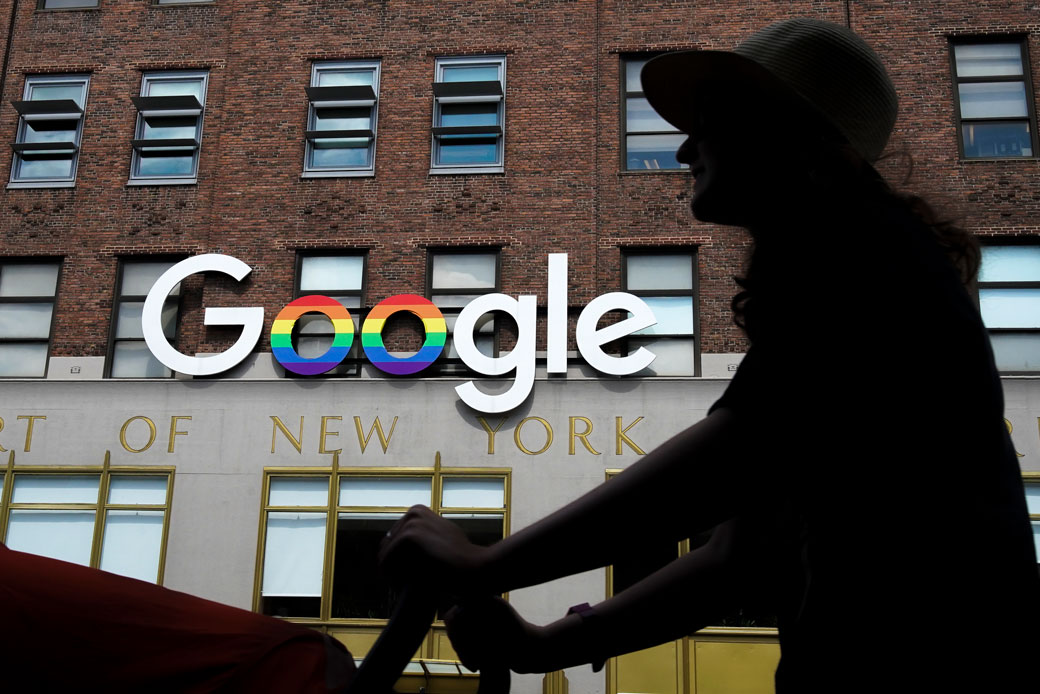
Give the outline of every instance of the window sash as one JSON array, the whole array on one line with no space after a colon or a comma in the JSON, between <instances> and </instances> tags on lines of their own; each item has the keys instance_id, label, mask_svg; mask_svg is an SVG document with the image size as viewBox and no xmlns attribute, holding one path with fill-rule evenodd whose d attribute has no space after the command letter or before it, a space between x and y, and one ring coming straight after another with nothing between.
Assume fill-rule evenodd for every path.
<instances>
[{"instance_id":1,"label":"window sash","mask_svg":"<svg viewBox=\"0 0 1040 694\"><path fill-rule=\"evenodd\" d=\"M500 252L489 252L485 249L446 249L430 251L428 257L428 298L438 307L446 321L447 335L443 352L438 360L443 374L454 374L463 368L455 347L453 337L455 323L462 308L471 301L485 294L500 291ZM498 334L497 321L494 314L487 314L478 321L477 332L474 336L475 345L480 352L490 357L498 356Z\"/></svg>"},{"instance_id":2,"label":"window sash","mask_svg":"<svg viewBox=\"0 0 1040 694\"><path fill-rule=\"evenodd\" d=\"M1040 370L1040 246L1011 244L1007 245L986 245L982 247L982 260L978 277L978 299L983 321L988 330L998 370L1004 373L1034 373Z\"/></svg>"},{"instance_id":3,"label":"window sash","mask_svg":"<svg viewBox=\"0 0 1040 694\"><path fill-rule=\"evenodd\" d=\"M374 169L381 65L379 61L352 61L348 62L317 62L312 65L311 87L371 87L375 99L338 103L327 105L311 100L308 105L308 124L305 148L304 173L371 173ZM321 137L321 131L329 132L329 137Z\"/></svg>"},{"instance_id":4,"label":"window sash","mask_svg":"<svg viewBox=\"0 0 1040 694\"><path fill-rule=\"evenodd\" d=\"M501 170L504 158L505 88L506 60L504 56L481 56L477 57L438 58L435 68L433 127L431 154L431 170L467 169L479 172L489 169ZM457 85L450 88L439 85ZM480 83L488 84L484 89Z\"/></svg>"},{"instance_id":5,"label":"window sash","mask_svg":"<svg viewBox=\"0 0 1040 694\"><path fill-rule=\"evenodd\" d=\"M79 114L65 113L26 115L19 115L10 180L13 183L71 182L75 180L90 77L86 75L38 75L27 77L23 92L23 100L35 103L56 100L74 101L79 110ZM36 145L25 149L23 145Z\"/></svg>"},{"instance_id":6,"label":"window sash","mask_svg":"<svg viewBox=\"0 0 1040 694\"><path fill-rule=\"evenodd\" d=\"M0 539L12 548L97 568L126 576L161 584L173 475L172 468L52 469L14 467L7 480L12 488L5 500L2 473L0 482Z\"/></svg>"},{"instance_id":7,"label":"window sash","mask_svg":"<svg viewBox=\"0 0 1040 694\"><path fill-rule=\"evenodd\" d=\"M193 182L197 179L203 127L203 121L208 85L208 72L152 72L143 74L140 96L144 98L190 96L198 101L194 109L171 108L154 111L138 111L132 150L131 181L172 182Z\"/></svg>"},{"instance_id":8,"label":"window sash","mask_svg":"<svg viewBox=\"0 0 1040 694\"><path fill-rule=\"evenodd\" d=\"M258 550L258 574L254 595L256 610L302 620L372 621L386 618L370 612L392 604L395 599L381 597L383 588L373 583L376 572L373 558L359 562L342 554L377 541L412 503L425 503L436 512L487 535L492 527L502 528L498 537L508 534L509 472L502 470L363 468L348 472L310 471L282 468L265 471L267 495L261 516L261 544ZM295 533L291 531L293 523L313 526ZM343 534L344 522L356 531L350 538ZM477 506L447 507L447 502L473 504ZM336 484L331 500L327 492L330 484ZM354 591L345 602L344 591L353 587ZM321 570L318 589L314 586ZM304 584L306 589L289 589Z\"/></svg>"},{"instance_id":9,"label":"window sash","mask_svg":"<svg viewBox=\"0 0 1040 694\"><path fill-rule=\"evenodd\" d=\"M42 377L46 375L50 341L53 330L57 289L62 262L43 262L34 259L27 262L14 260L6 262L0 261L0 377Z\"/></svg>"},{"instance_id":10,"label":"window sash","mask_svg":"<svg viewBox=\"0 0 1040 694\"><path fill-rule=\"evenodd\" d=\"M670 124L654 111L647 101L639 78L642 68L653 56L626 56L621 59L621 80L620 149L622 168L629 171L646 170L678 170L687 169L689 165L679 162L675 157L675 152L687 136Z\"/></svg>"},{"instance_id":11,"label":"window sash","mask_svg":"<svg viewBox=\"0 0 1040 694\"><path fill-rule=\"evenodd\" d=\"M172 378L173 372L154 357L144 341L141 323L143 304L152 285L163 273L175 264L175 260L141 260L137 261L122 261L119 268L118 289L114 303L110 329L109 352L106 365L108 378ZM176 343L180 303L180 283L170 293L163 305L162 322L164 335L172 344Z\"/></svg>"},{"instance_id":12,"label":"window sash","mask_svg":"<svg viewBox=\"0 0 1040 694\"><path fill-rule=\"evenodd\" d=\"M623 351L630 355L643 346L655 353L656 359L646 368L635 375L642 377L664 376L675 377L691 377L699 374L696 306L696 252L690 248L671 251L664 249L636 249L624 253L622 261L624 290L642 298L653 310L658 323L635 333L624 340Z\"/></svg>"},{"instance_id":13,"label":"window sash","mask_svg":"<svg viewBox=\"0 0 1040 694\"><path fill-rule=\"evenodd\" d=\"M1028 68L1027 52L1024 40L988 40L984 37L976 40L957 41L951 44L950 58L955 90L955 106L958 122L960 156L966 159L1034 157L1036 152L1035 111Z\"/></svg>"}]
</instances>

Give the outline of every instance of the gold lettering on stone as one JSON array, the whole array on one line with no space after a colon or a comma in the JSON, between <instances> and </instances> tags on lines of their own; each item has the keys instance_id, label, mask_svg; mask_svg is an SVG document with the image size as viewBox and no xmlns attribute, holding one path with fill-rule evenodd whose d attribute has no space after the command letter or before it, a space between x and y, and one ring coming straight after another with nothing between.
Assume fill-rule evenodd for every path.
<instances>
[{"instance_id":1,"label":"gold lettering on stone","mask_svg":"<svg viewBox=\"0 0 1040 694\"><path fill-rule=\"evenodd\" d=\"M168 446L168 453L175 453L175 437L181 435L187 435L188 431L182 431L178 429L178 423L182 420L190 421L193 418L190 416L171 416L169 441Z\"/></svg>"},{"instance_id":2,"label":"gold lettering on stone","mask_svg":"<svg viewBox=\"0 0 1040 694\"><path fill-rule=\"evenodd\" d=\"M360 416L354 416L353 418L358 438L361 453L364 454L371 438L373 431L377 434L383 453L386 453L398 420L397 416L394 417L388 434L385 434L378 416L375 417L373 425L369 429L367 436L364 432Z\"/></svg>"},{"instance_id":3,"label":"gold lettering on stone","mask_svg":"<svg viewBox=\"0 0 1040 694\"><path fill-rule=\"evenodd\" d=\"M538 455L548 450L553 441L553 431L551 425L544 418L531 416L522 419L514 429L514 441L518 449L524 453L530 455ZM544 445L536 451L532 451L525 446L521 439L521 431L524 425L530 421L534 421L538 422L545 428L546 438Z\"/></svg>"},{"instance_id":4,"label":"gold lettering on stone","mask_svg":"<svg viewBox=\"0 0 1040 694\"><path fill-rule=\"evenodd\" d=\"M0 420L0 431L2 431L4 427L4 421L1 417ZM0 452L7 452L7 449L0 445Z\"/></svg>"},{"instance_id":5,"label":"gold lettering on stone","mask_svg":"<svg viewBox=\"0 0 1040 694\"><path fill-rule=\"evenodd\" d=\"M488 436L488 444L487 453L492 456L495 452L495 436L506 422L508 418L502 418L498 426L492 429L484 416L478 416L476 419ZM2 423L0 423L0 427L2 427Z\"/></svg>"},{"instance_id":6,"label":"gold lettering on stone","mask_svg":"<svg viewBox=\"0 0 1040 694\"><path fill-rule=\"evenodd\" d=\"M48 417L41 415L20 415L16 417L19 420L28 420L24 448L24 452L30 452L31 444L34 431L34 425L36 420L46 420Z\"/></svg>"},{"instance_id":7,"label":"gold lettering on stone","mask_svg":"<svg viewBox=\"0 0 1040 694\"><path fill-rule=\"evenodd\" d=\"M589 442L588 437L593 430L593 424L589 418L581 416L571 416L569 419L569 438L568 455L575 455L575 439L580 440L585 449L594 455L602 455ZM581 421L584 425L584 430L577 433L575 424Z\"/></svg>"},{"instance_id":8,"label":"gold lettering on stone","mask_svg":"<svg viewBox=\"0 0 1040 694\"><path fill-rule=\"evenodd\" d=\"M645 418L641 415L627 427L623 427L623 418L619 416L615 418L616 424L616 455L622 455L623 445L628 446L639 455L645 455L645 453L626 433Z\"/></svg>"},{"instance_id":9,"label":"gold lettering on stone","mask_svg":"<svg viewBox=\"0 0 1040 694\"><path fill-rule=\"evenodd\" d=\"M331 450L327 449L326 445L328 436L339 436L339 431L328 431L327 426L329 421L342 421L342 416L321 416L321 422L318 454L333 454L342 452L342 448Z\"/></svg>"},{"instance_id":10,"label":"gold lettering on stone","mask_svg":"<svg viewBox=\"0 0 1040 694\"><path fill-rule=\"evenodd\" d=\"M280 431L290 442L297 451L302 454L302 447L304 420L304 416L300 416L299 433L298 437L293 435L278 416L269 416L273 422L272 434L271 453L275 454L275 445L278 431Z\"/></svg>"},{"instance_id":11,"label":"gold lettering on stone","mask_svg":"<svg viewBox=\"0 0 1040 694\"><path fill-rule=\"evenodd\" d=\"M145 416L135 416L125 421L120 430L119 439L121 444L126 451L133 453L139 453L147 450L154 443L156 436L156 428L154 422L149 418ZM131 424L136 421L142 421L147 425L149 432L148 440L143 447L135 448L128 443L126 435Z\"/></svg>"}]
</instances>

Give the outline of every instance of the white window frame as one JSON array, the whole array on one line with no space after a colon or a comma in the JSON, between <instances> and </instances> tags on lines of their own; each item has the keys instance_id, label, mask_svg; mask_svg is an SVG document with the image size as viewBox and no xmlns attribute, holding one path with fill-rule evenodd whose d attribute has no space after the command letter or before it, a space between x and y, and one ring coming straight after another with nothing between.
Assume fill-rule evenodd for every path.
<instances>
[{"instance_id":1,"label":"white window frame","mask_svg":"<svg viewBox=\"0 0 1040 694\"><path fill-rule=\"evenodd\" d=\"M341 364L322 374L322 378L341 376L358 376L361 372L361 340L358 336L361 324L367 312L365 305L365 295L368 264L368 253L361 250L345 251L333 251L322 250L316 251L298 252L294 283L294 299L309 295L324 295L339 301L350 313L354 323L355 335L348 355ZM316 286L302 287L305 264L310 260L323 258L339 260L350 259L359 259L361 264L360 286L356 289L333 288ZM294 348L300 350L302 341L308 338L326 338L331 342L335 335L331 321L327 317L311 314L297 320L293 335Z\"/></svg>"},{"instance_id":2,"label":"white window frame","mask_svg":"<svg viewBox=\"0 0 1040 694\"><path fill-rule=\"evenodd\" d=\"M976 284L980 305L980 309L985 317L984 307L982 303L982 293L988 290L1011 290L1040 292L1040 273L1035 278L1014 280L998 279L983 280L986 251L999 249L1003 250L1024 249L1038 250L1038 246L1034 244L1012 243L986 243L982 248L982 264L980 268L980 278ZM992 340L994 336L1030 335L1040 337L1040 325L1009 327L1005 325L985 325L990 335ZM1000 370L1005 374L1035 374L1039 369L1016 369Z\"/></svg>"},{"instance_id":3,"label":"white window frame","mask_svg":"<svg viewBox=\"0 0 1040 694\"><path fill-rule=\"evenodd\" d=\"M630 353L640 346L645 346L653 353L653 343L678 342L689 342L692 350L692 374L659 374L653 370L653 363L636 376L686 378L699 376L701 372L698 315L697 253L695 248L658 248L641 248L623 249L622 264L623 291L648 299L689 298L691 303L691 331L678 333L654 333L655 327L634 333L625 338L625 352ZM651 289L630 287L629 260L635 257L672 257L690 260L691 288L659 288Z\"/></svg>"},{"instance_id":4,"label":"white window frame","mask_svg":"<svg viewBox=\"0 0 1040 694\"><path fill-rule=\"evenodd\" d=\"M8 188L37 188L74 187L76 177L90 77L84 74L64 75L35 75L26 77L22 101L12 102L19 116ZM40 178L24 178L19 174L23 158L22 151L41 151L67 155L71 159L70 174L66 177ZM73 143L25 143L28 122L55 122L76 120L76 130ZM32 92L35 87L79 83L81 90L80 103L74 103L70 100L31 100Z\"/></svg>"},{"instance_id":5,"label":"white window frame","mask_svg":"<svg viewBox=\"0 0 1040 694\"><path fill-rule=\"evenodd\" d=\"M643 160L647 165L643 167L629 167L629 143L631 137L650 136L669 137L675 140L675 151L687 137L681 131L662 119L662 126L660 130L630 131L628 105L630 99L646 99L642 89L628 90L628 73L630 66L649 60L661 54L634 54L622 56L620 68L620 114L621 134L620 138L621 170L628 172L652 173L669 172L686 172L690 165L679 162L677 166L653 167L649 165L651 160ZM658 160L652 160L655 164Z\"/></svg>"},{"instance_id":6,"label":"white window frame","mask_svg":"<svg viewBox=\"0 0 1040 694\"><path fill-rule=\"evenodd\" d=\"M499 173L504 172L506 67L506 58L503 54L482 56L446 57L437 59L435 67L434 98L431 149L431 174ZM496 161L492 163L484 162L466 163L440 163L440 141L442 137L466 133L477 135L496 135ZM454 128L441 126L442 104L477 103L490 103L497 102L497 126L466 126ZM493 66L498 68L499 82L443 82L445 68L465 66ZM452 88L444 85L459 85Z\"/></svg>"},{"instance_id":7,"label":"white window frame","mask_svg":"<svg viewBox=\"0 0 1040 694\"><path fill-rule=\"evenodd\" d=\"M356 61L316 62L312 65L310 85L307 89L309 104L305 137L304 178L333 177L358 177L374 175L381 64L380 60ZM341 133L367 133L359 136L369 138L369 151L368 164L363 166L319 167L310 165L314 149L314 142L322 131L316 129L317 111L328 108L370 108L370 128L366 131L330 131ZM318 87L321 73L350 72L369 72L373 73L372 86L370 90L364 87Z\"/></svg>"},{"instance_id":8,"label":"white window frame","mask_svg":"<svg viewBox=\"0 0 1040 694\"><path fill-rule=\"evenodd\" d=\"M162 363L164 376L150 376L137 374L125 375L113 375L117 360L117 345L121 343L136 342L144 345L144 337L117 337L120 325L120 307L125 303L144 303L146 295L124 293L124 279L128 266L143 264L167 263L171 266L178 261L168 258L144 256L134 256L120 260L114 296L110 332L105 368L105 377L115 379L142 378L174 378L176 374ZM176 303L177 309L174 318L174 334L165 336L172 344L176 344L180 317L182 284L178 283L164 302L164 310L169 303Z\"/></svg>"},{"instance_id":9,"label":"white window frame","mask_svg":"<svg viewBox=\"0 0 1040 694\"><path fill-rule=\"evenodd\" d=\"M3 276L7 269L16 265L36 265L53 266L57 268L54 291L48 295L16 295L0 296L0 307L7 305L32 304L51 304L51 320L46 338L34 337L30 338L10 337L0 336L0 346L22 344L42 344L46 346L43 369L40 373L0 376L4 378L46 378L49 363L51 340L53 336L56 316L57 295L61 280L62 267L63 263L61 259L26 257L0 258L0 287L3 283Z\"/></svg>"},{"instance_id":10,"label":"white window frame","mask_svg":"<svg viewBox=\"0 0 1040 694\"><path fill-rule=\"evenodd\" d=\"M431 375L452 375L466 372L468 369L460 358L447 356L452 349L455 321L463 308L445 305L437 299L446 296L470 296L471 300L485 294L494 293L501 291L501 249L497 247L444 247L427 249L427 296L438 308L446 319L448 331L443 353L437 360L435 370ZM434 279L434 266L438 258L485 255L494 256L494 282L492 287L460 286L436 285ZM497 357L499 352L497 321L494 312L483 316L477 326L477 333L474 337L478 344L481 337L492 337L492 356Z\"/></svg>"},{"instance_id":11,"label":"white window frame","mask_svg":"<svg viewBox=\"0 0 1040 694\"><path fill-rule=\"evenodd\" d=\"M133 150L128 185L162 185L193 184L197 182L206 98L208 89L208 71L162 71L143 73L140 95L133 100L138 112L132 144ZM192 150L192 169L190 174L149 176L138 174L141 159L140 151L163 151L174 153ZM161 147L152 145L143 137L146 118L187 117L196 117L195 138L169 139L154 139L166 145ZM198 100L191 96L153 97L149 95L152 84L163 82L201 79L201 90L202 99Z\"/></svg>"}]
</instances>

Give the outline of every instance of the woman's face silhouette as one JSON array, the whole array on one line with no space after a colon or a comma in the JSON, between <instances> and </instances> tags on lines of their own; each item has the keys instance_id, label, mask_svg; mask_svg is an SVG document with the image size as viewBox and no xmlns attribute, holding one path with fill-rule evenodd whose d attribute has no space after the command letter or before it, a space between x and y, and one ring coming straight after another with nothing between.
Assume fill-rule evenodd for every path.
<instances>
[{"instance_id":1,"label":"woman's face silhouette","mask_svg":"<svg viewBox=\"0 0 1040 694\"><path fill-rule=\"evenodd\" d=\"M700 221L748 227L758 224L790 203L800 177L798 170L800 158L791 149L805 143L806 122L788 108L771 108L753 94L736 92L728 87L705 92L698 101L688 138L677 151L677 160L689 165L694 181L691 204L692 213Z\"/></svg>"}]
</instances>

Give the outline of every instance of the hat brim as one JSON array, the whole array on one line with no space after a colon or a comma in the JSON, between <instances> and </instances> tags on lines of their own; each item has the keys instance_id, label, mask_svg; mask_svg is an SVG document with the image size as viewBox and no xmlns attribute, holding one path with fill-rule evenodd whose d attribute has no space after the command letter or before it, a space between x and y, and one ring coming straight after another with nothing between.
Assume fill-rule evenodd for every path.
<instances>
[{"instance_id":1,"label":"hat brim","mask_svg":"<svg viewBox=\"0 0 1040 694\"><path fill-rule=\"evenodd\" d=\"M756 100L765 103L786 103L814 110L801 96L767 69L756 62L734 52L722 51L694 50L661 55L647 62L641 73L642 90L650 104L659 115L672 125L687 133L692 132L698 107L708 88L734 90L746 89Z\"/></svg>"}]
</instances>

